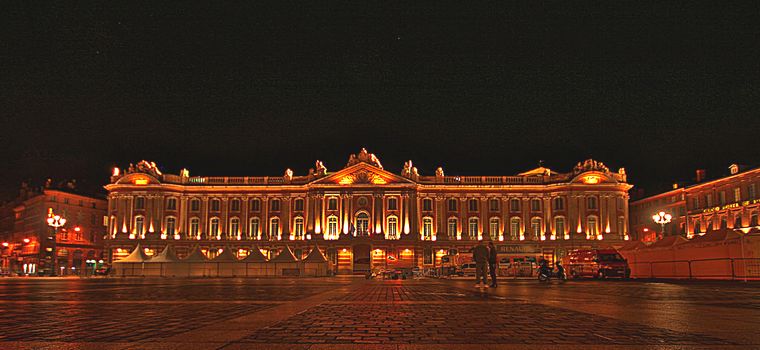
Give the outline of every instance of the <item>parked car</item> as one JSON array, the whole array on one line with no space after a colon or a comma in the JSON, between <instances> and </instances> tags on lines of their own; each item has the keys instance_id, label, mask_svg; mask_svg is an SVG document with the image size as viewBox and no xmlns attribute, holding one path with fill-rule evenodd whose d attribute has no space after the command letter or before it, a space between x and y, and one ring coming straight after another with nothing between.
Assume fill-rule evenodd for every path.
<instances>
[{"instance_id":1,"label":"parked car","mask_svg":"<svg viewBox=\"0 0 760 350\"><path fill-rule=\"evenodd\" d=\"M570 252L565 258L564 264L568 274L574 278L606 278L610 277L627 278L630 276L630 269L625 259L614 249L581 249Z\"/></svg>"},{"instance_id":2,"label":"parked car","mask_svg":"<svg viewBox=\"0 0 760 350\"><path fill-rule=\"evenodd\" d=\"M463 276L475 276L476 274L476 264L474 263L466 263L461 266L461 271Z\"/></svg>"}]
</instances>

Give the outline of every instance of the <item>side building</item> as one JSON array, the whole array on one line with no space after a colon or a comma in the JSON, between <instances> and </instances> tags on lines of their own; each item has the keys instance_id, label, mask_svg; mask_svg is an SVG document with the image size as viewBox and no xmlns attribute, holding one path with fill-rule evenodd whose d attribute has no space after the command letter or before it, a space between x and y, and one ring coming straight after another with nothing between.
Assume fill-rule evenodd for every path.
<instances>
[{"instance_id":1,"label":"side building","mask_svg":"<svg viewBox=\"0 0 760 350\"><path fill-rule=\"evenodd\" d=\"M18 198L0 206L0 252L3 274L26 275L79 275L87 272L88 266L87 261L103 259L102 249L103 239L106 234L106 200L87 194L78 193L75 188L66 186L52 187L49 182L44 186L35 189L23 184ZM50 226L47 221L52 212L65 220L65 224L57 228Z\"/></svg>"},{"instance_id":2,"label":"side building","mask_svg":"<svg viewBox=\"0 0 760 350\"><path fill-rule=\"evenodd\" d=\"M289 168L282 176L260 177L221 177L191 176L185 168L177 175L163 174L154 163L143 161L123 172L116 168L108 186L108 233L106 243L109 259L116 260L127 255L139 244L151 256L171 242L180 257L198 248L211 259L224 249L231 249L241 258L254 248L272 256L288 245L300 259L317 244L341 273L365 273L371 269L399 266L439 267L443 256L468 252L478 240L494 240L502 258L514 263L544 259L555 260L573 249L622 245L628 238L628 192L633 185L627 184L625 170L612 172L603 163L591 160L580 163L567 173L557 173L543 166L515 176L449 176L439 167L433 176L422 176L409 160L398 175L387 171L376 156L363 149L358 153L351 155L345 167L332 173L319 160L306 176L295 176Z\"/></svg>"},{"instance_id":3,"label":"side building","mask_svg":"<svg viewBox=\"0 0 760 350\"><path fill-rule=\"evenodd\" d=\"M760 185L760 168L744 169L733 163L729 168L730 175L709 181L703 181L704 172L700 170L697 174L697 183L682 187L677 186L672 190L631 202L631 222L632 234L644 241L655 241L665 236L680 235L689 238L716 230L729 229L748 231L754 227L758 227L758 214L760 210L760 199L757 192ZM671 222L662 226L654 222L652 216L660 211L672 215Z\"/></svg>"}]
</instances>

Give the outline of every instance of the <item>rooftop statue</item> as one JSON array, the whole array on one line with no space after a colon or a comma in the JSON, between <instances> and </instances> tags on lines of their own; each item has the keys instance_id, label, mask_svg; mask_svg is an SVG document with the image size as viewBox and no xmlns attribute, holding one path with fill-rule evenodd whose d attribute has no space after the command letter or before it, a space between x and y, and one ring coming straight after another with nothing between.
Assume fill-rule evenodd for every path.
<instances>
[{"instance_id":1,"label":"rooftop statue","mask_svg":"<svg viewBox=\"0 0 760 350\"><path fill-rule=\"evenodd\" d=\"M598 162L592 159L588 159L581 163L580 162L574 167L573 172L575 173L579 173L587 171L594 171L609 172L609 170L602 162Z\"/></svg>"},{"instance_id":2,"label":"rooftop statue","mask_svg":"<svg viewBox=\"0 0 760 350\"><path fill-rule=\"evenodd\" d=\"M351 154L347 163L346 168L362 162L370 164L381 169L384 169L380 162L378 158L374 154L370 153L363 147L358 154Z\"/></svg>"},{"instance_id":3,"label":"rooftop statue","mask_svg":"<svg viewBox=\"0 0 760 350\"><path fill-rule=\"evenodd\" d=\"M162 174L158 168L155 162L149 162L145 160L141 160L136 166L130 163L127 173L143 173L150 174L156 176L161 176Z\"/></svg>"}]
</instances>

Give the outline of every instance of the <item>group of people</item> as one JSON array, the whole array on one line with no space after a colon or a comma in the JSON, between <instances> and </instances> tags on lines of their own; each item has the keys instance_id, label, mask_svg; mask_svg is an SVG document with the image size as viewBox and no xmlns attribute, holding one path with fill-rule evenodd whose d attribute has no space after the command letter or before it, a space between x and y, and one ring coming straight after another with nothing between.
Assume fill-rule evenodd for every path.
<instances>
[{"instance_id":1,"label":"group of people","mask_svg":"<svg viewBox=\"0 0 760 350\"><path fill-rule=\"evenodd\" d=\"M473 257L476 267L476 287L484 288L493 287L497 287L497 280L496 276L497 272L497 250L495 244L490 240L487 248L482 241L479 241L478 245L474 247L472 251ZM488 274L490 272L491 284L488 284Z\"/></svg>"}]
</instances>

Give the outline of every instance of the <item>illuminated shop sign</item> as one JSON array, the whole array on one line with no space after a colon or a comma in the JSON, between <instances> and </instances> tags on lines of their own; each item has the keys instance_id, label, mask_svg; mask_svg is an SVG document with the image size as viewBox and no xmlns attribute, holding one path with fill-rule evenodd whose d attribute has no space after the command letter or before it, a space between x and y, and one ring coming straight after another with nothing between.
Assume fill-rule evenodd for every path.
<instances>
[{"instance_id":1,"label":"illuminated shop sign","mask_svg":"<svg viewBox=\"0 0 760 350\"><path fill-rule=\"evenodd\" d=\"M725 210L728 209L738 208L754 204L760 203L760 199L753 199L755 200L750 200L739 202L729 204L722 206L718 206L710 208L703 209L702 213L708 213Z\"/></svg>"}]
</instances>

